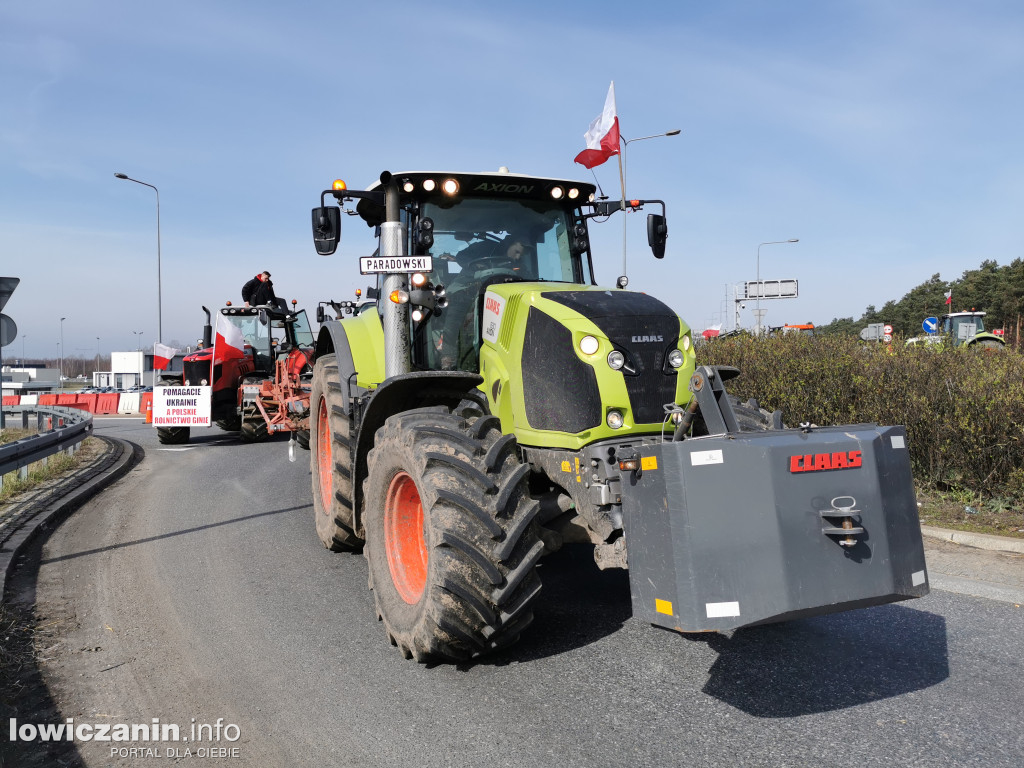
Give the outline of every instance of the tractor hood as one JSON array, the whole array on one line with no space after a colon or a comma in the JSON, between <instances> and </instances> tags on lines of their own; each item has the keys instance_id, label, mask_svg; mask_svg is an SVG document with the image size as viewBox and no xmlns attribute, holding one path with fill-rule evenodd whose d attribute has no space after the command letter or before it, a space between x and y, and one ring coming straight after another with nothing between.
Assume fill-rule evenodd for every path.
<instances>
[{"instance_id":1,"label":"tractor hood","mask_svg":"<svg viewBox=\"0 0 1024 768\"><path fill-rule=\"evenodd\" d=\"M512 387L523 399L515 404L515 426L525 444L531 444L532 432L546 432L544 439L550 445L554 431L583 442L639 431L644 434L661 428L665 418L664 405L687 398L686 385L695 363L689 329L668 305L646 294L576 285L560 290L547 283L509 283L490 286L485 296L481 329L484 344L501 357L504 371L516 370L522 387ZM608 432L607 417L610 408L624 414L623 426ZM676 350L681 351L681 366L673 367L669 357ZM490 391L495 400L503 389L497 386ZM487 380L493 371L481 368ZM482 363L491 357L484 349Z\"/></svg>"}]
</instances>

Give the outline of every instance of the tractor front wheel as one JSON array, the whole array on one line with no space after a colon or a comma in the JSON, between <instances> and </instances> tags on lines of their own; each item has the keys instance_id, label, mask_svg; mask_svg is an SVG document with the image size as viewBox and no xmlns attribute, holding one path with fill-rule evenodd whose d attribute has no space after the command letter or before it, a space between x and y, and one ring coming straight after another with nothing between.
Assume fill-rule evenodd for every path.
<instances>
[{"instance_id":1,"label":"tractor front wheel","mask_svg":"<svg viewBox=\"0 0 1024 768\"><path fill-rule=\"evenodd\" d=\"M389 418L375 436L375 446L368 456L368 473L364 485L366 545L364 550L377 609L391 640L406 657L422 661L463 661L514 642L532 619L532 602L542 587L535 566L544 549L533 522L540 504L528 497L528 466L519 461L514 437L501 434L499 419L470 409L436 407L412 410Z\"/></svg>"},{"instance_id":2,"label":"tractor front wheel","mask_svg":"<svg viewBox=\"0 0 1024 768\"><path fill-rule=\"evenodd\" d=\"M308 445L310 452L313 503L316 531L323 545L333 551L360 549L363 542L354 529L353 492L350 424L344 404L335 354L321 355L315 363L311 387Z\"/></svg>"},{"instance_id":3,"label":"tractor front wheel","mask_svg":"<svg viewBox=\"0 0 1024 768\"><path fill-rule=\"evenodd\" d=\"M158 441L162 444L174 445L188 443L190 438L190 427L168 427L170 428L157 427L157 433Z\"/></svg>"}]
</instances>

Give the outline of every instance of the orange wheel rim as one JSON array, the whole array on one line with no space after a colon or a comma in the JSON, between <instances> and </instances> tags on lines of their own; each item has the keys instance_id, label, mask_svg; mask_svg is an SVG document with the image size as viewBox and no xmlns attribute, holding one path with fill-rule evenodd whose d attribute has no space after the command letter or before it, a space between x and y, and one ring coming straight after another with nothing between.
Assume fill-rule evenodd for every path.
<instances>
[{"instance_id":1,"label":"orange wheel rim","mask_svg":"<svg viewBox=\"0 0 1024 768\"><path fill-rule=\"evenodd\" d=\"M428 560L424 531L424 515L419 492L411 476L404 472L399 472L392 480L387 491L384 514L384 527L386 555L393 582L401 598L408 604L415 604L423 594L426 585Z\"/></svg>"},{"instance_id":2,"label":"orange wheel rim","mask_svg":"<svg viewBox=\"0 0 1024 768\"><path fill-rule=\"evenodd\" d=\"M317 431L317 459L319 487L322 508L326 514L330 514L333 498L333 471L332 440L331 431L329 425L326 399L321 396L318 406Z\"/></svg>"}]
</instances>

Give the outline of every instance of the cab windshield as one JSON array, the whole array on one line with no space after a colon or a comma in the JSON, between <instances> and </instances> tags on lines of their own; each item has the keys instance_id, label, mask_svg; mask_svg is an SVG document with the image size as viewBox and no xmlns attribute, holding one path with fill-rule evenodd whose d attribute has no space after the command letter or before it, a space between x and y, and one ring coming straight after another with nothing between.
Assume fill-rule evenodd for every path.
<instances>
[{"instance_id":1,"label":"cab windshield","mask_svg":"<svg viewBox=\"0 0 1024 768\"><path fill-rule=\"evenodd\" d=\"M501 269L520 279L563 282L583 282L583 275L576 272L570 247L571 223L569 213L562 208L544 202L468 198L443 206L433 203L425 203L421 215L433 220L434 246L430 249L434 266L431 281L447 285L457 276L486 269Z\"/></svg>"},{"instance_id":2,"label":"cab windshield","mask_svg":"<svg viewBox=\"0 0 1024 768\"><path fill-rule=\"evenodd\" d=\"M429 369L478 371L480 340L479 321L484 292L489 285L508 282L589 282L590 268L570 249L571 213L553 201L466 198L443 204L428 202L423 205L420 216L433 220L432 272L429 280L445 286L448 304L441 313L430 316L416 329L421 359Z\"/></svg>"}]
</instances>

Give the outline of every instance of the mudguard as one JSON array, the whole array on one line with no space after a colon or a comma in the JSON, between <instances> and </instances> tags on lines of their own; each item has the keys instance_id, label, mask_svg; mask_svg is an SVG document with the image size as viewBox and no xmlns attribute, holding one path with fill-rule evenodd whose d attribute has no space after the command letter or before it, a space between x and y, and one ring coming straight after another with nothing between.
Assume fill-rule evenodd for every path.
<instances>
[{"instance_id":1,"label":"mudguard","mask_svg":"<svg viewBox=\"0 0 1024 768\"><path fill-rule=\"evenodd\" d=\"M622 501L633 614L653 624L682 631L726 630L921 597L928 593L928 579L904 428L863 424L837 427L738 432L649 445L637 449L638 469L623 475Z\"/></svg>"}]
</instances>

